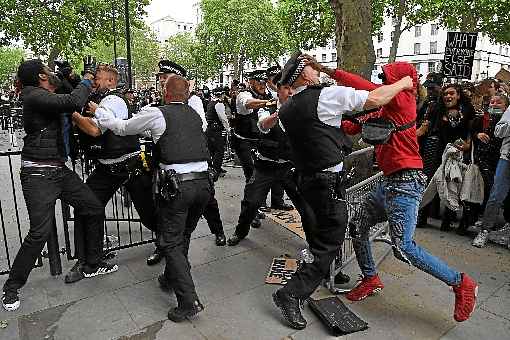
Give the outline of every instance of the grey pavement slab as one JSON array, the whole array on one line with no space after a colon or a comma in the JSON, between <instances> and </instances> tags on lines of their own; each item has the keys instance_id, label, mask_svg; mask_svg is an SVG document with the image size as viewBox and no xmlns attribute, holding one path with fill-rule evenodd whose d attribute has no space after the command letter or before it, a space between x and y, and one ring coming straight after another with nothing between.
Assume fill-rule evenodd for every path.
<instances>
[{"instance_id":1,"label":"grey pavement slab","mask_svg":"<svg viewBox=\"0 0 510 340\"><path fill-rule=\"evenodd\" d=\"M166 321L162 320L150 325L135 333L121 337L117 340L166 340L170 339L189 340L204 340L206 339L189 321L176 324L170 321Z\"/></svg>"},{"instance_id":2,"label":"grey pavement slab","mask_svg":"<svg viewBox=\"0 0 510 340\"><path fill-rule=\"evenodd\" d=\"M494 294L484 301L480 308L488 312L496 315L506 319L510 321L510 281L496 291ZM509 335L510 338L510 332Z\"/></svg>"},{"instance_id":3,"label":"grey pavement slab","mask_svg":"<svg viewBox=\"0 0 510 340\"><path fill-rule=\"evenodd\" d=\"M483 310L479 310L468 322L461 323L441 337L441 340L458 340L473 339L496 340L510 339L510 321L490 313Z\"/></svg>"}]
</instances>

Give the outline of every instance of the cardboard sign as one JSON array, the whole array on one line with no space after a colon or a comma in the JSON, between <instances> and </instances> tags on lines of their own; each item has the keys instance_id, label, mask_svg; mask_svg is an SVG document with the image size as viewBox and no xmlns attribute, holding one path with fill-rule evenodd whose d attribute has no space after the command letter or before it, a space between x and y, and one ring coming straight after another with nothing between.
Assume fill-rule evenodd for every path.
<instances>
[{"instance_id":1,"label":"cardboard sign","mask_svg":"<svg viewBox=\"0 0 510 340\"><path fill-rule=\"evenodd\" d=\"M472 71L478 33L452 32L448 32L444 58L443 63L443 72L445 77L464 79L471 79L472 75Z\"/></svg>"},{"instance_id":2,"label":"cardboard sign","mask_svg":"<svg viewBox=\"0 0 510 340\"><path fill-rule=\"evenodd\" d=\"M501 69L495 76L495 78L501 81L506 82L510 82L510 71L507 70L503 68L501 68Z\"/></svg>"}]
</instances>

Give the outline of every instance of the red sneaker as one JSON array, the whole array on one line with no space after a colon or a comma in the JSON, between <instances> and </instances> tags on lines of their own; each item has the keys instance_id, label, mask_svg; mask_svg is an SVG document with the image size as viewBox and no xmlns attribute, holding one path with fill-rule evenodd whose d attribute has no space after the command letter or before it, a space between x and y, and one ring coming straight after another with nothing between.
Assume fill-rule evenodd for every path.
<instances>
[{"instance_id":1,"label":"red sneaker","mask_svg":"<svg viewBox=\"0 0 510 340\"><path fill-rule=\"evenodd\" d=\"M454 319L458 322L462 322L468 320L475 308L478 291L478 287L477 283L466 274L462 273L461 275L462 279L460 284L452 287L455 294L455 304Z\"/></svg>"},{"instance_id":2,"label":"red sneaker","mask_svg":"<svg viewBox=\"0 0 510 340\"><path fill-rule=\"evenodd\" d=\"M381 291L385 287L377 274L374 276L368 277L364 277L359 285L349 292L346 296L347 299L353 301L360 301L364 299L369 296L373 295Z\"/></svg>"}]
</instances>

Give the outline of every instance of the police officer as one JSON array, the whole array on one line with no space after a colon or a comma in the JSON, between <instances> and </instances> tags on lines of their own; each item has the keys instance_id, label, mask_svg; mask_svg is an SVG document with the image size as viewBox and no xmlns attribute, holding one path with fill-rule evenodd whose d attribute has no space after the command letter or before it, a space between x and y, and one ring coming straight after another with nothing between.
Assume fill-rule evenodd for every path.
<instances>
[{"instance_id":1,"label":"police officer","mask_svg":"<svg viewBox=\"0 0 510 340\"><path fill-rule=\"evenodd\" d=\"M175 322L180 322L204 309L198 298L191 275L188 254L191 235L213 192L212 180L208 171L208 153L206 139L202 126L202 121L195 111L185 103L189 96L189 83L184 77L175 74L168 76L164 92L166 105L159 107L146 107L139 114L128 120L123 120L112 118L109 127L116 135L133 135L149 130L156 145L156 157L159 167L157 179L158 231L159 243L166 260L165 272L159 277L160 285L172 288L177 298L178 306L168 311L168 318Z\"/></svg>"},{"instance_id":2,"label":"police officer","mask_svg":"<svg viewBox=\"0 0 510 340\"><path fill-rule=\"evenodd\" d=\"M206 112L207 128L206 133L209 151L211 156L212 166L214 173L215 180L217 180L221 173L224 154L225 152L225 139L224 134L230 130L229 122L226 113L225 97L226 95L224 87L219 87L212 90L212 100L208 103Z\"/></svg>"},{"instance_id":3,"label":"police officer","mask_svg":"<svg viewBox=\"0 0 510 340\"><path fill-rule=\"evenodd\" d=\"M222 246L226 245L226 239L217 201L214 194L212 194L210 200L207 205L203 215L207 222L211 233L215 235L215 244L218 246ZM159 69L158 78L161 89L165 88L166 80L172 75L177 75L186 78L187 76L187 71L180 65L168 60L161 60L159 63ZM204 112L202 100L195 94L189 96L186 102L191 107L198 113L202 121L202 128L205 132L207 128L207 122L205 112Z\"/></svg>"},{"instance_id":4,"label":"police officer","mask_svg":"<svg viewBox=\"0 0 510 340\"><path fill-rule=\"evenodd\" d=\"M57 94L51 93L58 87L59 79L39 60L30 60L22 63L18 69L17 76L22 86L24 128L26 135L21 157L22 162L20 177L30 221L30 229L12 265L8 278L3 287L2 303L5 310L12 311L18 309L20 305L18 291L26 282L35 262L48 238L53 226L56 199L61 199L75 208L84 212L83 216L87 227L87 248L85 272L91 276L116 271L116 266L101 262L101 238L104 219L104 208L89 187L83 183L76 173L67 168L63 135L64 113L79 110L85 105L92 88L93 72L87 68L83 81L69 94Z\"/></svg>"},{"instance_id":5,"label":"police officer","mask_svg":"<svg viewBox=\"0 0 510 340\"><path fill-rule=\"evenodd\" d=\"M315 260L312 264L305 263L285 286L273 294L274 303L280 308L285 319L292 328L301 329L306 328L306 322L301 313L300 301L306 300L314 291L329 271L330 265L340 250L344 239L347 222L347 212L342 180L343 158L350 150L352 143L341 129L341 120L344 112L371 109L384 105L403 89L412 88L412 82L410 78L396 86L383 86L371 92L355 90L351 88L336 86L326 87L319 85L319 72L312 68L300 53L295 53L284 67L281 83L292 86L296 93L279 109L279 118L287 134L292 150L293 160L299 175L298 188L304 199L313 212L316 223L313 233L306 237Z\"/></svg>"},{"instance_id":6,"label":"police officer","mask_svg":"<svg viewBox=\"0 0 510 340\"><path fill-rule=\"evenodd\" d=\"M120 91L116 90L119 77L119 73L115 67L108 65L99 65L96 70L95 85L100 99L99 104L90 101L89 107L94 116L93 120L83 116L76 111L73 115L73 120L80 129L91 136L96 137L94 141L95 151L88 150L89 155L97 159L96 166L94 170L86 180L87 184L105 207L116 191L122 186L126 188L143 224L153 232L157 232L156 208L152 196L152 176L148 169L144 169L140 153L140 144L138 136L118 137L108 127L108 120L112 117L123 119L129 119L133 113L127 100ZM72 283L82 279L84 275L82 269L85 250L85 240L83 212L77 209L74 228L76 252L78 261L65 278L65 283Z\"/></svg>"}]
</instances>

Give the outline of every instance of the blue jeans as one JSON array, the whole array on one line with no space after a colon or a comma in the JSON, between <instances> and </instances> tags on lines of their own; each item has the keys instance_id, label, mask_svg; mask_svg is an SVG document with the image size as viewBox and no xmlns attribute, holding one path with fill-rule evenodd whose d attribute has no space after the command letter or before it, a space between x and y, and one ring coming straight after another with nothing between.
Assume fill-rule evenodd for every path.
<instances>
[{"instance_id":1,"label":"blue jeans","mask_svg":"<svg viewBox=\"0 0 510 340\"><path fill-rule=\"evenodd\" d=\"M498 217L500 214L500 210L503 206L505 198L510 190L510 161L502 159L499 159L497 166L493 185L484 211L483 222L484 228L489 229L493 229Z\"/></svg>"},{"instance_id":2,"label":"blue jeans","mask_svg":"<svg viewBox=\"0 0 510 340\"><path fill-rule=\"evenodd\" d=\"M357 230L354 234L356 238L353 244L359 266L364 276L376 276L376 270L370 245L369 238L370 227L387 218L389 225L389 230L395 257L402 261L412 265L444 282L449 285L458 285L462 279L460 273L452 269L445 263L432 255L416 244L413 238L416 225L419 207L425 184L418 179L409 181L392 181L386 178L365 200L363 209L367 214L367 220L362 223L355 217L352 223L356 224Z\"/></svg>"}]
</instances>

